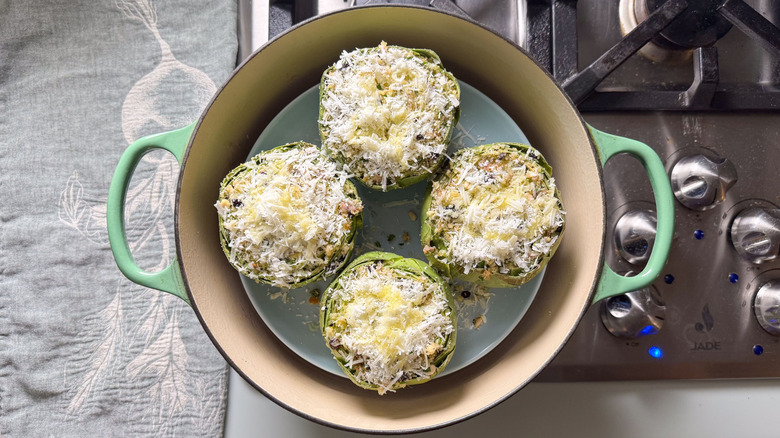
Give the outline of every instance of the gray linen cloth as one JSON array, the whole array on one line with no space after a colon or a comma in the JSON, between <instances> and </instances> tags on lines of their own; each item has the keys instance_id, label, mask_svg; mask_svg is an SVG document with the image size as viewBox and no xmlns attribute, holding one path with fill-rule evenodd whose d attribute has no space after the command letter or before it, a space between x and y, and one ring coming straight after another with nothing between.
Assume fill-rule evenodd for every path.
<instances>
[{"instance_id":1,"label":"gray linen cloth","mask_svg":"<svg viewBox=\"0 0 780 438\"><path fill-rule=\"evenodd\" d=\"M109 247L106 230L106 195L116 163L128 144L141 136L178 128L193 122L236 65L236 0L26 0L0 0L0 433L1 437L166 436L202 437L222 435L227 391L227 366L202 329L192 309L177 297L132 284L117 270ZM167 153L147 154L133 178L126 207L129 244L140 266L149 270L163 269L175 255L172 214L179 166Z\"/></svg>"}]
</instances>

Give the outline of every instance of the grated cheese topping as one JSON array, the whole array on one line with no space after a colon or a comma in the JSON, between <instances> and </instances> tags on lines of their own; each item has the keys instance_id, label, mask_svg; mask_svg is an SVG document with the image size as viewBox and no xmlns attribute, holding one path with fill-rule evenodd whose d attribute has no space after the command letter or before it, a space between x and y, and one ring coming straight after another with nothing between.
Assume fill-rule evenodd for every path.
<instances>
[{"instance_id":1,"label":"grated cheese topping","mask_svg":"<svg viewBox=\"0 0 780 438\"><path fill-rule=\"evenodd\" d=\"M339 286L332 291L333 307L330 314L329 324L325 330L326 340L331 348L336 348L342 354L346 367L355 370L354 377L359 381L375 385L381 394L403 386L404 381L421 378L429 378L436 374L436 366L431 362L442 349L448 335L454 331L447 299L440 284L426 276L388 267L380 262L361 265L339 280Z\"/></svg>"},{"instance_id":2,"label":"grated cheese topping","mask_svg":"<svg viewBox=\"0 0 780 438\"><path fill-rule=\"evenodd\" d=\"M324 73L321 84L320 117L319 121L324 150L342 163L362 181L368 185L386 190L403 179L432 173L441 165L451 131L455 123L460 95L459 87L453 76L444 70L438 58L423 55L411 49L388 45L383 42L379 47L343 52L337 62Z\"/></svg>"},{"instance_id":3,"label":"grated cheese topping","mask_svg":"<svg viewBox=\"0 0 780 438\"><path fill-rule=\"evenodd\" d=\"M239 272L256 281L264 281L280 287L289 288L323 274L327 275L341 266L352 248L357 216L363 207L352 184L348 182L349 175L324 156L316 146L306 143L283 146L261 153L231 172L225 180L216 204L229 261Z\"/></svg>"},{"instance_id":4,"label":"grated cheese topping","mask_svg":"<svg viewBox=\"0 0 780 438\"><path fill-rule=\"evenodd\" d=\"M447 264L454 263L462 267L465 274L475 269L485 269L494 273L523 276L536 271L545 256L549 254L560 236L565 214L556 193L555 180L540 163L541 155L532 148L522 151L504 144L492 144L462 150L457 154L442 178L433 182L431 203L427 213L434 235L441 239L443 245L425 248L426 253L432 253L437 260Z\"/></svg>"}]
</instances>

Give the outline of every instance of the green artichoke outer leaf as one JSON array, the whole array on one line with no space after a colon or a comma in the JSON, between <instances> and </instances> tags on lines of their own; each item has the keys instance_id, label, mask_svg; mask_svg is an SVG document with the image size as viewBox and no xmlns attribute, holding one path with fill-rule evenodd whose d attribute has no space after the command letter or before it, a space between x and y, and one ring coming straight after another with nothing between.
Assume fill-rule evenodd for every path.
<instances>
[{"instance_id":1,"label":"green artichoke outer leaf","mask_svg":"<svg viewBox=\"0 0 780 438\"><path fill-rule=\"evenodd\" d=\"M554 255L562 240L565 228L565 220L561 225L551 232L551 236L554 240L548 251L536 257L535 267L529 271L525 271L516 267L510 268L508 272L498 272L495 266L472 266L467 270L463 265L452 260L448 243L442 232L437 233L429 213L433 200L434 182L449 183L447 174L453 163L448 163L439 172L429 186L422 203L421 216L421 245L430 264L443 275L492 288L502 288L519 286L529 281L541 272ZM531 158L543 172L545 181L551 181L553 176L553 169L539 151L528 145L516 143L494 143L471 148L476 156L491 149L497 145L503 145L516 150L523 156ZM560 190L555 186L554 195L558 208L563 213L563 207ZM453 159L457 160L467 148L458 152Z\"/></svg>"},{"instance_id":2,"label":"green artichoke outer leaf","mask_svg":"<svg viewBox=\"0 0 780 438\"><path fill-rule=\"evenodd\" d=\"M341 369L352 382L362 388L381 392L379 385L359 379L357 375L357 368L348 366L346 356L342 345L334 345L330 343L328 332L337 322L338 318L334 316L336 303L334 297L335 291L342 287L341 281L352 272L364 266L375 264L381 264L385 267L397 272L402 276L423 276L439 285L441 292L447 300L446 312L453 330L446 335L441 343L441 349L431 358L429 363L435 367L435 371L428 377L412 378L395 382L389 390L395 390L408 386L421 384L429 381L442 372L450 361L455 350L457 334L457 314L455 302L448 284L436 271L423 261L411 258L405 258L394 253L375 251L361 255L351 262L321 295L321 303L319 319L319 326L325 342Z\"/></svg>"},{"instance_id":3,"label":"green artichoke outer leaf","mask_svg":"<svg viewBox=\"0 0 780 438\"><path fill-rule=\"evenodd\" d=\"M424 57L430 58L432 60L436 63L441 63L441 60L438 54L434 51L430 49L417 48L413 48L412 51Z\"/></svg>"}]
</instances>

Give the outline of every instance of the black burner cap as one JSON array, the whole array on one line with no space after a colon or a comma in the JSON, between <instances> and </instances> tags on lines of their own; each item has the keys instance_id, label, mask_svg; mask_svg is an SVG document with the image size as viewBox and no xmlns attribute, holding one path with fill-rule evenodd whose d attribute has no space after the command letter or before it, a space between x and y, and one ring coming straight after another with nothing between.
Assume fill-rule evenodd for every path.
<instances>
[{"instance_id":1,"label":"black burner cap","mask_svg":"<svg viewBox=\"0 0 780 438\"><path fill-rule=\"evenodd\" d=\"M712 45L732 28L732 24L721 15L717 10L723 0L687 0L689 6L666 28L660 32L660 37L652 40L660 45L676 49L687 49ZM637 17L640 21L663 5L667 0L636 0L636 11Z\"/></svg>"}]
</instances>

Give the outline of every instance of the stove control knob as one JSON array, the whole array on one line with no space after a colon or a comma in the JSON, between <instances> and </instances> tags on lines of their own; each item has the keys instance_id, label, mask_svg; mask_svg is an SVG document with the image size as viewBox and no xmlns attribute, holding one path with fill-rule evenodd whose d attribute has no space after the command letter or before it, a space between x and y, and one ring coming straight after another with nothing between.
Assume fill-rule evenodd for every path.
<instances>
[{"instance_id":1,"label":"stove control knob","mask_svg":"<svg viewBox=\"0 0 780 438\"><path fill-rule=\"evenodd\" d=\"M751 207L739 212L731 223L730 234L732 242L737 252L744 258L752 263L757 264L777 259L780 254L780 209L772 208Z\"/></svg>"},{"instance_id":2,"label":"stove control knob","mask_svg":"<svg viewBox=\"0 0 780 438\"><path fill-rule=\"evenodd\" d=\"M773 280L763 284L758 289L754 301L753 307L755 316L762 328L769 333L773 335L780 335L780 280Z\"/></svg>"},{"instance_id":3,"label":"stove control knob","mask_svg":"<svg viewBox=\"0 0 780 438\"><path fill-rule=\"evenodd\" d=\"M656 234L657 223L654 211L638 210L634 210L626 213L616 222L614 233L614 242L617 250L620 256L630 263L636 265L642 265L646 263L649 258L654 242Z\"/></svg>"},{"instance_id":4,"label":"stove control knob","mask_svg":"<svg viewBox=\"0 0 780 438\"><path fill-rule=\"evenodd\" d=\"M615 296L602 301L601 310L601 318L604 325L611 334L621 338L635 338L656 333L662 328L666 312L666 307L653 285L642 289Z\"/></svg>"},{"instance_id":5,"label":"stove control knob","mask_svg":"<svg viewBox=\"0 0 780 438\"><path fill-rule=\"evenodd\" d=\"M725 195L728 190L737 180L736 169L730 161L720 157L713 159L700 154L684 157L674 164L671 173L671 183L674 195L678 201L689 209L702 211L710 209L725 199Z\"/></svg>"}]
</instances>

